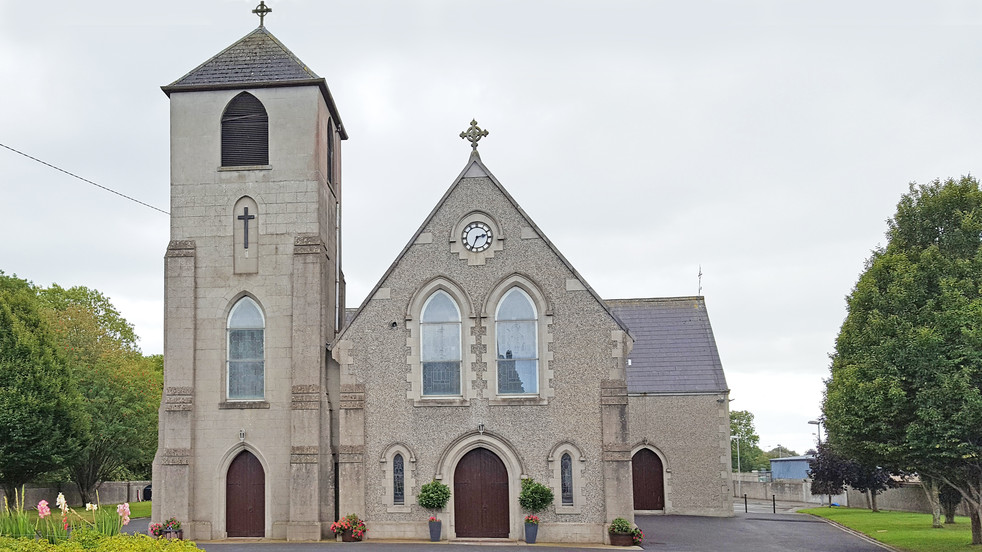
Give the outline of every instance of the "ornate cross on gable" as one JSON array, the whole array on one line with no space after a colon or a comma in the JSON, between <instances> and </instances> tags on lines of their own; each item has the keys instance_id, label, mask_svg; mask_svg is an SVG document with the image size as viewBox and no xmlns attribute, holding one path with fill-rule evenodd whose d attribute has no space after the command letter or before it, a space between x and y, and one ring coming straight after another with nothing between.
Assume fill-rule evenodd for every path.
<instances>
[{"instance_id":1,"label":"ornate cross on gable","mask_svg":"<svg viewBox=\"0 0 982 552\"><path fill-rule=\"evenodd\" d=\"M254 215L250 215L248 212L248 207L244 207L244 215L238 215L236 219L243 221L244 233L244 249L249 249L248 227L249 221L254 219L257 217Z\"/></svg>"},{"instance_id":2,"label":"ornate cross on gable","mask_svg":"<svg viewBox=\"0 0 982 552\"><path fill-rule=\"evenodd\" d=\"M489 134L489 130L482 130L475 119L471 121L471 126L465 131L460 133L460 137L463 139L467 139L471 143L471 147L475 150L477 149L479 140Z\"/></svg>"},{"instance_id":3,"label":"ornate cross on gable","mask_svg":"<svg viewBox=\"0 0 982 552\"><path fill-rule=\"evenodd\" d=\"M264 17L273 10L266 6L263 0L261 0L260 4L251 12L258 15L260 19L260 27L264 27Z\"/></svg>"}]
</instances>

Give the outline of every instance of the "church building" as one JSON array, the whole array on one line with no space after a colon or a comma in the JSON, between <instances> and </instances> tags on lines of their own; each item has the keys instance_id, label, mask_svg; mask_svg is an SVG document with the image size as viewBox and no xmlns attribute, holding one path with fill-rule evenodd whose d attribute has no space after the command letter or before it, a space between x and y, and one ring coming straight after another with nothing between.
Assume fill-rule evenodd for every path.
<instances>
[{"instance_id":1,"label":"church building","mask_svg":"<svg viewBox=\"0 0 982 552\"><path fill-rule=\"evenodd\" d=\"M732 515L728 391L703 297L602 300L500 183L477 152L483 132L475 120L462 135L472 147L461 152L462 169L418 229L405 231L406 246L357 309L346 309L341 256L341 145L348 135L327 83L294 55L261 22L269 8L259 4L260 26L162 90L169 96L171 119L171 238L165 256L165 381L153 478L153 522L176 516L189 538L200 540L252 537L298 541L333 539L330 523L351 512L366 520L368 539L427 538L430 514L443 520L443 538L523 540L523 512L517 499L524 478L550 486L556 499L540 516L539 541L598 543L607 540L606 526L613 518L649 514ZM436 479L449 486L452 495L445 509L432 513L416 504L420 486Z\"/></svg>"}]
</instances>

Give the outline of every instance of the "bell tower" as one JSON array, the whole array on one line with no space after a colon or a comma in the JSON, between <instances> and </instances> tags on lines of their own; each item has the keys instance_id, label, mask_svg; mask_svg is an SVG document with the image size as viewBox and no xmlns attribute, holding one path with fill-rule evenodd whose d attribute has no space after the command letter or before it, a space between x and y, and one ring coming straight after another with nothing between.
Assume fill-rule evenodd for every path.
<instances>
[{"instance_id":1,"label":"bell tower","mask_svg":"<svg viewBox=\"0 0 982 552\"><path fill-rule=\"evenodd\" d=\"M325 80L312 71L264 27L264 17L271 11L262 1L254 12L261 18L259 27L163 89L170 101L171 203L170 241L165 256L165 303L164 388L153 477L154 522L175 516L184 523L188 538L203 539L250 536L295 540L318 540L326 532L335 512L326 344L332 341L344 317L344 280L341 268L341 141L348 138Z\"/></svg>"}]
</instances>

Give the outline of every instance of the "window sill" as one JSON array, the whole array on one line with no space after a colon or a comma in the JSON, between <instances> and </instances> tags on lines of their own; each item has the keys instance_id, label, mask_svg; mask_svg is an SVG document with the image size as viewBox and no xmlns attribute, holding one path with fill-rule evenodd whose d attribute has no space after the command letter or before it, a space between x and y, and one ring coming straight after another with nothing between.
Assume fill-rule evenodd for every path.
<instances>
[{"instance_id":1,"label":"window sill","mask_svg":"<svg viewBox=\"0 0 982 552\"><path fill-rule=\"evenodd\" d=\"M469 400L459 397L448 397L444 398L422 398L414 399L413 404L416 407L426 406L441 407L456 407L469 406L470 404Z\"/></svg>"},{"instance_id":2,"label":"window sill","mask_svg":"<svg viewBox=\"0 0 982 552\"><path fill-rule=\"evenodd\" d=\"M555 513L558 515L573 515L580 514L581 512L579 507L574 505L575 506L556 506Z\"/></svg>"},{"instance_id":3,"label":"window sill","mask_svg":"<svg viewBox=\"0 0 982 552\"><path fill-rule=\"evenodd\" d=\"M230 409L269 409L270 405L267 401L263 400L257 401L224 401L219 404L219 409L223 410Z\"/></svg>"},{"instance_id":4,"label":"window sill","mask_svg":"<svg viewBox=\"0 0 982 552\"><path fill-rule=\"evenodd\" d=\"M236 171L246 171L269 170L273 169L271 165L245 165L241 166L220 166L217 170L221 172Z\"/></svg>"},{"instance_id":5,"label":"window sill","mask_svg":"<svg viewBox=\"0 0 982 552\"><path fill-rule=\"evenodd\" d=\"M490 399L489 404L491 406L544 406L548 404L548 400L539 396L521 397L513 396L511 397L506 396L502 397L497 397Z\"/></svg>"},{"instance_id":6,"label":"window sill","mask_svg":"<svg viewBox=\"0 0 982 552\"><path fill-rule=\"evenodd\" d=\"M387 513L411 513L411 506L407 505L390 505L386 509Z\"/></svg>"}]
</instances>

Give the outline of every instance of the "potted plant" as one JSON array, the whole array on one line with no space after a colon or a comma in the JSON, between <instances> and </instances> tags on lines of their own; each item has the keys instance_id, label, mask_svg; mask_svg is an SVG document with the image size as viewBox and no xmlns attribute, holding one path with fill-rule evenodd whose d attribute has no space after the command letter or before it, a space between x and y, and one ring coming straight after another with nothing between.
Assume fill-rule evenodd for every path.
<instances>
[{"instance_id":1,"label":"potted plant","mask_svg":"<svg viewBox=\"0 0 982 552\"><path fill-rule=\"evenodd\" d=\"M632 539L632 544L639 546L643 543L645 536L643 532L640 527L636 527L631 531Z\"/></svg>"},{"instance_id":2,"label":"potted plant","mask_svg":"<svg viewBox=\"0 0 982 552\"><path fill-rule=\"evenodd\" d=\"M168 539L174 539L183 540L183 532L181 522L174 517L171 517L163 522L163 536Z\"/></svg>"},{"instance_id":3,"label":"potted plant","mask_svg":"<svg viewBox=\"0 0 982 552\"><path fill-rule=\"evenodd\" d=\"M420 506L429 510L442 510L446 505L449 500L451 494L448 486L434 479L434 480L421 486L417 501ZM430 541L435 542L440 541L442 530L442 521L435 515L429 516L429 525Z\"/></svg>"},{"instance_id":4,"label":"potted plant","mask_svg":"<svg viewBox=\"0 0 982 552\"><path fill-rule=\"evenodd\" d=\"M613 520L608 527L608 531L610 539L610 544L614 546L630 546L635 543L631 525L625 518L619 517Z\"/></svg>"},{"instance_id":5,"label":"potted plant","mask_svg":"<svg viewBox=\"0 0 982 552\"><path fill-rule=\"evenodd\" d=\"M331 524L331 529L336 535L340 535L342 542L357 542L363 540L364 536L367 531L367 525L357 515L352 513Z\"/></svg>"},{"instance_id":6,"label":"potted plant","mask_svg":"<svg viewBox=\"0 0 982 552\"><path fill-rule=\"evenodd\" d=\"M519 505L530 513L524 518L525 534L525 539L528 544L535 544L539 525L539 518L535 514L545 509L553 502L554 496L552 490L546 486L535 481L531 478L522 479L522 489L519 495Z\"/></svg>"}]
</instances>

